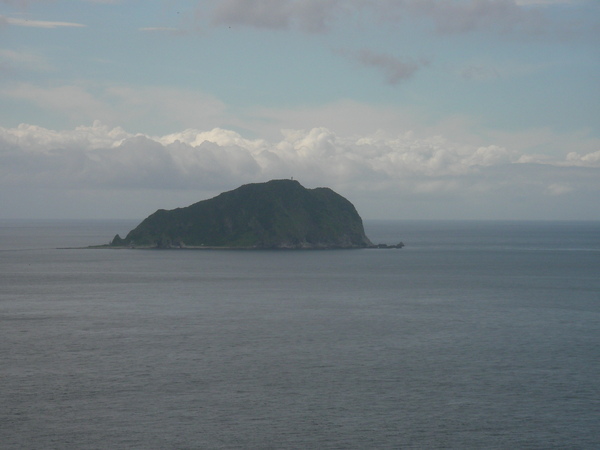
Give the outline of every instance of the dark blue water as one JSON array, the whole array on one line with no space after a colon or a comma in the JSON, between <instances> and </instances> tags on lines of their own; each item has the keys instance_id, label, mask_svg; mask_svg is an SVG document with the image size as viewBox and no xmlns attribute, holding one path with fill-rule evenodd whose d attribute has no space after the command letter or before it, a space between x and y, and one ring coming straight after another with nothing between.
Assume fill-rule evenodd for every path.
<instances>
[{"instance_id":1,"label":"dark blue water","mask_svg":"<svg viewBox=\"0 0 600 450\"><path fill-rule=\"evenodd\" d=\"M56 248L105 243L136 225L130 222L2 222L0 226L0 444L1 448L599 448L600 441L600 222L367 222L367 233L374 242L406 243L403 250L306 251L114 250L61 250Z\"/></svg>"}]
</instances>

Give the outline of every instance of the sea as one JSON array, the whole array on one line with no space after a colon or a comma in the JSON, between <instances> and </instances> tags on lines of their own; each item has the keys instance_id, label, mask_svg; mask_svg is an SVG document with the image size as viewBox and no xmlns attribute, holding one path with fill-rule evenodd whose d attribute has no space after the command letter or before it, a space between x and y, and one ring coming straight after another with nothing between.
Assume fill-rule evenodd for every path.
<instances>
[{"instance_id":1,"label":"sea","mask_svg":"<svg viewBox=\"0 0 600 450\"><path fill-rule=\"evenodd\" d=\"M40 221L0 220L0 449L577 449L600 449L600 222L458 221L365 221L366 233L374 243L405 244L403 249L317 250L173 250L89 249L81 247L108 243L117 232L124 237L137 221Z\"/></svg>"}]
</instances>

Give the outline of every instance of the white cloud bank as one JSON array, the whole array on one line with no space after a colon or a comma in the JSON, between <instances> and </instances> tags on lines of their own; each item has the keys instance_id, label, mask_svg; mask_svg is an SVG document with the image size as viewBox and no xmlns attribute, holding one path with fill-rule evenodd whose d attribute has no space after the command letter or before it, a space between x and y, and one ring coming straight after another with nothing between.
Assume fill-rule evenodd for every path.
<instances>
[{"instance_id":1,"label":"white cloud bank","mask_svg":"<svg viewBox=\"0 0 600 450\"><path fill-rule=\"evenodd\" d=\"M496 215L517 214L513 207L520 207L522 215L531 211L528 206L547 202L544 214L552 214L552 203L563 196L565 202L581 201L584 213L586 199L595 199L600 192L600 151L582 155L572 151L564 159L536 158L497 145L474 146L452 142L440 136L417 138L411 132L391 138L378 133L356 137L339 136L324 127L302 130L285 130L280 141L272 142L261 139L247 139L234 131L217 128L209 131L191 129L163 136L132 134L119 127L110 128L97 121L91 126L81 126L71 130L59 131L23 124L15 128L0 128L0 185L3 197L26 190L47 190L76 192L93 191L118 192L126 197L126 192L184 192L186 200L192 194L221 192L246 183L293 177L308 187L329 186L352 199L366 217L407 217L405 207L409 205L423 217L435 216L435 210L444 217L455 216L482 218L489 217L497 205ZM588 208L590 218L600 218L597 202ZM154 209L176 207L184 204L155 204Z\"/></svg>"}]
</instances>

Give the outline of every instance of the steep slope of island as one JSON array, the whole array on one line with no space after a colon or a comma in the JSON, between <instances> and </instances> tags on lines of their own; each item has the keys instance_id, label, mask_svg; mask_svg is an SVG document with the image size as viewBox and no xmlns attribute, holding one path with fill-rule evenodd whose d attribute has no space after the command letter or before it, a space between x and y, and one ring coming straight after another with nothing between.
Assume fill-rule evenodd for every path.
<instances>
[{"instance_id":1,"label":"steep slope of island","mask_svg":"<svg viewBox=\"0 0 600 450\"><path fill-rule=\"evenodd\" d=\"M163 248L186 247L275 248L357 248L374 246L365 235L362 220L351 202L328 188L305 189L299 182L292 180L274 180L264 183L248 184L187 207L170 210L159 210L145 219L123 239L118 234L109 245L115 247L154 247Z\"/></svg>"}]
</instances>

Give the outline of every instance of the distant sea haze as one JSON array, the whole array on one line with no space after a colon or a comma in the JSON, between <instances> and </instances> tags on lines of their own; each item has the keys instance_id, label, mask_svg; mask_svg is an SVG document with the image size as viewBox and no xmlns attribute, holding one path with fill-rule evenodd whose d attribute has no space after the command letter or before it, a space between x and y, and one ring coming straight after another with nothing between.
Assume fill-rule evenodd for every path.
<instances>
[{"instance_id":1,"label":"distant sea haze","mask_svg":"<svg viewBox=\"0 0 600 450\"><path fill-rule=\"evenodd\" d=\"M125 234L137 224L133 221L0 221L0 441L5 449L38 448L328 448L335 449L396 448L600 448L600 380L600 222L491 222L365 221L366 235L374 242L405 243L403 250L243 251L215 251L58 249L107 243L118 233Z\"/></svg>"}]
</instances>

